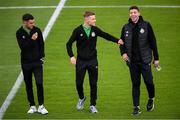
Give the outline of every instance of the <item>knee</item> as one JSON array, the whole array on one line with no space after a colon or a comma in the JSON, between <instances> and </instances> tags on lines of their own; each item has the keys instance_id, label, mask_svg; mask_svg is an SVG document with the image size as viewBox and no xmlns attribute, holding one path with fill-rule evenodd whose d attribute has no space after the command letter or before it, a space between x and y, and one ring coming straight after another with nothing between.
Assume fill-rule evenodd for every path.
<instances>
[{"instance_id":1,"label":"knee","mask_svg":"<svg viewBox=\"0 0 180 120\"><path fill-rule=\"evenodd\" d=\"M76 81L76 86L77 88L82 87L83 87L83 83Z\"/></svg>"},{"instance_id":2,"label":"knee","mask_svg":"<svg viewBox=\"0 0 180 120\"><path fill-rule=\"evenodd\" d=\"M145 81L146 86L149 86L154 87L154 85L153 81Z\"/></svg>"},{"instance_id":3,"label":"knee","mask_svg":"<svg viewBox=\"0 0 180 120\"><path fill-rule=\"evenodd\" d=\"M36 83L36 85L42 85L43 83L43 81L41 80L37 80Z\"/></svg>"},{"instance_id":4,"label":"knee","mask_svg":"<svg viewBox=\"0 0 180 120\"><path fill-rule=\"evenodd\" d=\"M91 88L97 88L97 82L91 82L90 85Z\"/></svg>"},{"instance_id":5,"label":"knee","mask_svg":"<svg viewBox=\"0 0 180 120\"><path fill-rule=\"evenodd\" d=\"M33 86L30 85L26 85L26 91L32 91L33 90Z\"/></svg>"},{"instance_id":6,"label":"knee","mask_svg":"<svg viewBox=\"0 0 180 120\"><path fill-rule=\"evenodd\" d=\"M132 84L133 88L140 88L140 83L138 82L139 83L134 83Z\"/></svg>"},{"instance_id":7,"label":"knee","mask_svg":"<svg viewBox=\"0 0 180 120\"><path fill-rule=\"evenodd\" d=\"M36 82L37 89L38 88L43 88L43 84L41 83Z\"/></svg>"}]
</instances>

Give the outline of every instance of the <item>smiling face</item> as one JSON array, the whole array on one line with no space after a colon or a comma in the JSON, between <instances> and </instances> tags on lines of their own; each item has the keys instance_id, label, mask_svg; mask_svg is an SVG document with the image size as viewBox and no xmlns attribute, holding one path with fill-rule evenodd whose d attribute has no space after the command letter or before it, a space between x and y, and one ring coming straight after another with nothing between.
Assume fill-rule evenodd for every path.
<instances>
[{"instance_id":1,"label":"smiling face","mask_svg":"<svg viewBox=\"0 0 180 120\"><path fill-rule=\"evenodd\" d=\"M130 9L129 11L129 15L133 23L137 23L139 19L140 13L137 9Z\"/></svg>"},{"instance_id":2,"label":"smiling face","mask_svg":"<svg viewBox=\"0 0 180 120\"><path fill-rule=\"evenodd\" d=\"M96 20L96 16L94 15L90 15L92 16L85 17L85 23L90 26L95 26Z\"/></svg>"}]
</instances>

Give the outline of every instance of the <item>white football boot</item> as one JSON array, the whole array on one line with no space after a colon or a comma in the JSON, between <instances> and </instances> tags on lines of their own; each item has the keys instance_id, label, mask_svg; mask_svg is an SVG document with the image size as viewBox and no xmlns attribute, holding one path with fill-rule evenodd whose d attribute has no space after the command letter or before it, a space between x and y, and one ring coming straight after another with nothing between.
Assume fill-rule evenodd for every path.
<instances>
[{"instance_id":1,"label":"white football boot","mask_svg":"<svg viewBox=\"0 0 180 120\"><path fill-rule=\"evenodd\" d=\"M44 115L47 114L48 114L48 112L44 106L45 105L40 105L38 108L38 112Z\"/></svg>"},{"instance_id":2,"label":"white football boot","mask_svg":"<svg viewBox=\"0 0 180 120\"><path fill-rule=\"evenodd\" d=\"M79 99L79 100L76 106L77 110L82 110L84 107L84 103L86 99L86 97L82 98L84 99Z\"/></svg>"},{"instance_id":3,"label":"white football boot","mask_svg":"<svg viewBox=\"0 0 180 120\"><path fill-rule=\"evenodd\" d=\"M94 105L91 105L90 108L90 112L93 113L98 113L98 111Z\"/></svg>"},{"instance_id":4,"label":"white football boot","mask_svg":"<svg viewBox=\"0 0 180 120\"><path fill-rule=\"evenodd\" d=\"M37 110L35 106L30 106L30 108L27 113L30 114L37 112Z\"/></svg>"}]
</instances>

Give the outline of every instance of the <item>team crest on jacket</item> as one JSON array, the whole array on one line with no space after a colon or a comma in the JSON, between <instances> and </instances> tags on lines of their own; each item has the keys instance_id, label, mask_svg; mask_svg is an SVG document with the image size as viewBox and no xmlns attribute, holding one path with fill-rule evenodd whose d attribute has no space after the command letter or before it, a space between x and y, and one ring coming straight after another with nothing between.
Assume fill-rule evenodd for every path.
<instances>
[{"instance_id":1,"label":"team crest on jacket","mask_svg":"<svg viewBox=\"0 0 180 120\"><path fill-rule=\"evenodd\" d=\"M23 39L25 39L25 36L22 36Z\"/></svg>"},{"instance_id":2,"label":"team crest on jacket","mask_svg":"<svg viewBox=\"0 0 180 120\"><path fill-rule=\"evenodd\" d=\"M92 37L95 37L95 32L92 32L91 36L92 34Z\"/></svg>"},{"instance_id":3,"label":"team crest on jacket","mask_svg":"<svg viewBox=\"0 0 180 120\"><path fill-rule=\"evenodd\" d=\"M81 32L80 36L82 37L83 35Z\"/></svg>"},{"instance_id":4,"label":"team crest on jacket","mask_svg":"<svg viewBox=\"0 0 180 120\"><path fill-rule=\"evenodd\" d=\"M141 32L143 34L145 31L142 27L140 30L140 34Z\"/></svg>"}]
</instances>

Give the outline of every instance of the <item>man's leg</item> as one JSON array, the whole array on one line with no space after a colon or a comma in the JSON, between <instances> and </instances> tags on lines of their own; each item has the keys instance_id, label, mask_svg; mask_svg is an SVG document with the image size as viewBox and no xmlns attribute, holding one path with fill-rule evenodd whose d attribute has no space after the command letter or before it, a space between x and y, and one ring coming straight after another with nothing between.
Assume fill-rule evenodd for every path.
<instances>
[{"instance_id":1,"label":"man's leg","mask_svg":"<svg viewBox=\"0 0 180 120\"><path fill-rule=\"evenodd\" d=\"M83 65L82 61L79 61L78 59L76 66L76 88L80 99L83 99L84 98L83 85L85 75L86 71L86 69L87 68L83 67Z\"/></svg>"},{"instance_id":2,"label":"man's leg","mask_svg":"<svg viewBox=\"0 0 180 120\"><path fill-rule=\"evenodd\" d=\"M96 106L94 105L96 105L97 93L97 88L98 74L98 66L97 61L92 61L95 62L91 64L93 65L88 66L89 79L90 85L90 94L91 98L90 101L90 105Z\"/></svg>"},{"instance_id":3,"label":"man's leg","mask_svg":"<svg viewBox=\"0 0 180 120\"><path fill-rule=\"evenodd\" d=\"M130 72L132 84L132 91L133 103L134 107L133 110L132 115L139 115L141 112L139 105L140 94L140 90L141 76L140 66L139 64L135 64L131 63L129 67L130 68Z\"/></svg>"},{"instance_id":4,"label":"man's leg","mask_svg":"<svg viewBox=\"0 0 180 120\"><path fill-rule=\"evenodd\" d=\"M155 90L154 86L152 73L151 66L150 64L145 64L147 65L142 65L142 75L144 79L144 81L148 91L149 98L154 98L155 94Z\"/></svg>"},{"instance_id":5,"label":"man's leg","mask_svg":"<svg viewBox=\"0 0 180 120\"><path fill-rule=\"evenodd\" d=\"M26 91L28 100L30 104L30 106L35 106L34 97L33 93L33 89L32 86L33 88L32 81L32 72L31 65L27 64L29 65L25 64L26 65L22 64L22 72L23 70L24 79L26 87Z\"/></svg>"},{"instance_id":6,"label":"man's leg","mask_svg":"<svg viewBox=\"0 0 180 120\"><path fill-rule=\"evenodd\" d=\"M97 59L91 61L87 64L89 64L88 67L89 78L90 86L90 98L91 96L90 101L90 112L93 113L97 113L98 111L95 106L96 105L97 95L97 88L98 74L98 64Z\"/></svg>"},{"instance_id":7,"label":"man's leg","mask_svg":"<svg viewBox=\"0 0 180 120\"><path fill-rule=\"evenodd\" d=\"M133 104L135 106L139 106L139 102L140 92L140 87L141 79L140 81L141 77L141 73L139 65L133 63L132 62L130 66L129 66L131 78L132 84L132 90Z\"/></svg>"},{"instance_id":8,"label":"man's leg","mask_svg":"<svg viewBox=\"0 0 180 120\"><path fill-rule=\"evenodd\" d=\"M151 66L150 64L145 64L147 65L142 65L142 73L146 87L148 92L149 98L147 104L147 111L152 111L154 108L154 103L155 91L155 87L154 86L152 73Z\"/></svg>"},{"instance_id":9,"label":"man's leg","mask_svg":"<svg viewBox=\"0 0 180 120\"><path fill-rule=\"evenodd\" d=\"M44 96L43 81L43 69L42 64L35 64L33 71L36 82L37 89L37 93L39 105L45 104L44 103Z\"/></svg>"},{"instance_id":10,"label":"man's leg","mask_svg":"<svg viewBox=\"0 0 180 120\"><path fill-rule=\"evenodd\" d=\"M84 95L83 88L83 84L86 71L86 63L82 61L77 60L76 69L76 87L79 97L78 103L77 103L76 107L78 110L82 110L84 107L84 103L86 99L86 97Z\"/></svg>"},{"instance_id":11,"label":"man's leg","mask_svg":"<svg viewBox=\"0 0 180 120\"><path fill-rule=\"evenodd\" d=\"M48 114L48 112L44 106L43 103L44 105L44 96L43 81L43 67L41 63L34 63L34 66L33 71L36 82L37 90L38 101L39 103L38 112L42 114Z\"/></svg>"}]
</instances>

